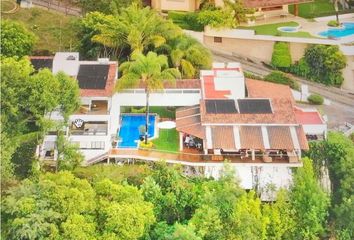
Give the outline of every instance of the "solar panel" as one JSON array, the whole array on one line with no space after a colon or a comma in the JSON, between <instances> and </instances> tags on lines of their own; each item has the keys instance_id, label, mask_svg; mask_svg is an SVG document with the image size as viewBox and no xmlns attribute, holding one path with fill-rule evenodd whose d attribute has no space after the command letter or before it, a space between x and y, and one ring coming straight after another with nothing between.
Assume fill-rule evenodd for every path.
<instances>
[{"instance_id":1,"label":"solar panel","mask_svg":"<svg viewBox=\"0 0 354 240\"><path fill-rule=\"evenodd\" d=\"M53 63L53 59L51 58L49 59L30 59L31 63L36 71L40 71L38 70L45 68L50 68L48 69L52 70Z\"/></svg>"},{"instance_id":2,"label":"solar panel","mask_svg":"<svg viewBox=\"0 0 354 240\"><path fill-rule=\"evenodd\" d=\"M206 107L206 112L209 113L217 114L230 113L237 113L237 111L234 100L207 100L205 101Z\"/></svg>"},{"instance_id":3,"label":"solar panel","mask_svg":"<svg viewBox=\"0 0 354 240\"><path fill-rule=\"evenodd\" d=\"M79 83L79 87L82 89L105 89L106 83L108 77L109 65L105 64L99 64L95 65L89 64L85 64L87 65L80 65L78 74L77 79Z\"/></svg>"},{"instance_id":4,"label":"solar panel","mask_svg":"<svg viewBox=\"0 0 354 240\"><path fill-rule=\"evenodd\" d=\"M238 102L239 112L242 114L261 114L272 113L271 103L270 103L269 99L239 99L237 100Z\"/></svg>"}]
</instances>

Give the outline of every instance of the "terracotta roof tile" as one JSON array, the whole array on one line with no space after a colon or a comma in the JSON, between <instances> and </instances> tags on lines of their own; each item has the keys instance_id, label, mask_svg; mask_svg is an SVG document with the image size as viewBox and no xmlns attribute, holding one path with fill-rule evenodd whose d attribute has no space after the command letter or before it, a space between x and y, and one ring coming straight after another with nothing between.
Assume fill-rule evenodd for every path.
<instances>
[{"instance_id":1,"label":"terracotta roof tile","mask_svg":"<svg viewBox=\"0 0 354 240\"><path fill-rule=\"evenodd\" d=\"M234 141L233 127L223 126L219 126L215 127L211 127L212 137L212 144L214 149L220 148L226 150L232 150L236 149Z\"/></svg>"},{"instance_id":2,"label":"terracotta roof tile","mask_svg":"<svg viewBox=\"0 0 354 240\"><path fill-rule=\"evenodd\" d=\"M309 150L309 147L308 143L305 133L302 126L298 126L297 128L296 126L296 131L300 147L303 150Z\"/></svg>"},{"instance_id":3,"label":"terracotta roof tile","mask_svg":"<svg viewBox=\"0 0 354 240\"><path fill-rule=\"evenodd\" d=\"M292 150L294 149L294 145L292 139L289 127L277 126L275 127L267 127L269 139L270 148L273 149L283 149Z\"/></svg>"},{"instance_id":4,"label":"terracotta roof tile","mask_svg":"<svg viewBox=\"0 0 354 240\"><path fill-rule=\"evenodd\" d=\"M200 112L198 104L197 106L182 107L177 109L176 112L176 129L181 132L195 136L199 138L204 139L205 137L205 127L201 125L199 110Z\"/></svg>"},{"instance_id":5,"label":"terracotta roof tile","mask_svg":"<svg viewBox=\"0 0 354 240\"><path fill-rule=\"evenodd\" d=\"M263 81L251 79L246 79L245 83L247 88L248 96L248 97L253 98L273 98L271 99L280 98L285 98L293 100L293 98L291 90L289 86L285 85L279 84Z\"/></svg>"},{"instance_id":6,"label":"terracotta roof tile","mask_svg":"<svg viewBox=\"0 0 354 240\"><path fill-rule=\"evenodd\" d=\"M191 135L197 137L201 139L205 139L205 127L200 124L200 123L195 125L187 127L182 127L178 129L178 131Z\"/></svg>"},{"instance_id":7,"label":"terracotta roof tile","mask_svg":"<svg viewBox=\"0 0 354 240\"><path fill-rule=\"evenodd\" d=\"M191 107L187 109L177 109L176 114L176 118L180 118L193 115L200 114L200 107L198 106L194 106L192 107Z\"/></svg>"},{"instance_id":8,"label":"terracotta roof tile","mask_svg":"<svg viewBox=\"0 0 354 240\"><path fill-rule=\"evenodd\" d=\"M240 136L241 148L244 149L264 149L261 127L251 126L241 126L240 129Z\"/></svg>"},{"instance_id":9,"label":"terracotta roof tile","mask_svg":"<svg viewBox=\"0 0 354 240\"><path fill-rule=\"evenodd\" d=\"M108 77L106 83L105 89L80 89L80 96L85 97L105 96L106 97L112 96L114 92L115 83L116 81L117 63L110 63L110 66L108 72Z\"/></svg>"}]
</instances>

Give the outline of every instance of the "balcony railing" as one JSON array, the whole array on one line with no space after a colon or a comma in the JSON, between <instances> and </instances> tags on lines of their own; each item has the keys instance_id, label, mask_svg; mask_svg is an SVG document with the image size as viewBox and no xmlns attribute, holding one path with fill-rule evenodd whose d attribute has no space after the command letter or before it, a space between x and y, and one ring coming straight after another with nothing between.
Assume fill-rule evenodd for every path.
<instances>
[{"instance_id":1,"label":"balcony railing","mask_svg":"<svg viewBox=\"0 0 354 240\"><path fill-rule=\"evenodd\" d=\"M107 135L107 130L97 129L86 129L84 130L70 130L70 134L73 135L90 135L103 136Z\"/></svg>"}]
</instances>

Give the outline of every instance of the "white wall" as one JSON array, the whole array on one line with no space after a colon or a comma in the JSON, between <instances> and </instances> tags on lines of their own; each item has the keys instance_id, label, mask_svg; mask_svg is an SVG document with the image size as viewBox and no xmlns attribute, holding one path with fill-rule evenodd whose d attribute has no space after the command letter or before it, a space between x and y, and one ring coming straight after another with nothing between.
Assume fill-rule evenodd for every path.
<instances>
[{"instance_id":1,"label":"white wall","mask_svg":"<svg viewBox=\"0 0 354 240\"><path fill-rule=\"evenodd\" d=\"M321 135L325 133L326 136L327 128L326 124L312 124L310 125L303 125L303 127L305 134L316 135Z\"/></svg>"},{"instance_id":2,"label":"white wall","mask_svg":"<svg viewBox=\"0 0 354 240\"><path fill-rule=\"evenodd\" d=\"M181 94L180 90L175 90L179 93L156 93L150 94L150 106L188 106L198 104L201 97L200 91L198 89L198 93L185 93ZM146 106L146 94L140 91L141 92L129 93L119 93L115 101L121 106ZM182 91L187 91L186 89Z\"/></svg>"}]
</instances>

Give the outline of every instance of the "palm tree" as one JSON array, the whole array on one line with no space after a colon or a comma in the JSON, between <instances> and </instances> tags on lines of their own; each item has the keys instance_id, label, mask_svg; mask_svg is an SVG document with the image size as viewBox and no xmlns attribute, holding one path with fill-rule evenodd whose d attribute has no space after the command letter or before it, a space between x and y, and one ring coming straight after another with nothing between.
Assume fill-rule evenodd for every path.
<instances>
[{"instance_id":1,"label":"palm tree","mask_svg":"<svg viewBox=\"0 0 354 240\"><path fill-rule=\"evenodd\" d=\"M172 49L169 54L172 65L180 71L183 77L187 78L191 78L196 76L200 69L207 69L211 67L211 56L210 52L197 41L193 38L186 35L183 35L168 42Z\"/></svg>"},{"instance_id":2,"label":"palm tree","mask_svg":"<svg viewBox=\"0 0 354 240\"><path fill-rule=\"evenodd\" d=\"M145 88L146 98L146 113L145 136L145 144L147 144L148 135L149 115L149 97L151 92L161 89L163 89L163 83L166 81L170 81L174 82L176 78L180 78L180 73L177 69L173 68L168 68L168 58L164 55L158 55L153 52L149 52L146 56L140 53L132 55L133 61L129 62L122 63L120 66L120 71L122 71L122 77L118 81L116 86L116 90L120 91L127 88L133 88L139 86L142 82Z\"/></svg>"},{"instance_id":3,"label":"palm tree","mask_svg":"<svg viewBox=\"0 0 354 240\"><path fill-rule=\"evenodd\" d=\"M111 22L107 24L103 24L98 26L99 33L93 37L93 40L102 44L110 47L127 48L131 50L132 54L143 53L149 46L158 47L165 43L168 40L182 34L181 29L170 21L165 20L154 11L148 8L140 8L137 4L133 4L130 6L122 10L121 14L114 16Z\"/></svg>"}]
</instances>

